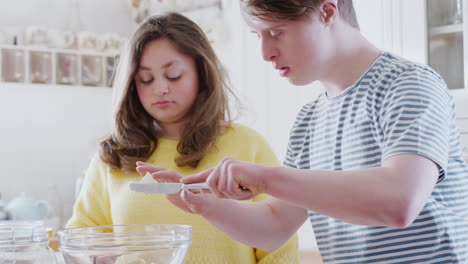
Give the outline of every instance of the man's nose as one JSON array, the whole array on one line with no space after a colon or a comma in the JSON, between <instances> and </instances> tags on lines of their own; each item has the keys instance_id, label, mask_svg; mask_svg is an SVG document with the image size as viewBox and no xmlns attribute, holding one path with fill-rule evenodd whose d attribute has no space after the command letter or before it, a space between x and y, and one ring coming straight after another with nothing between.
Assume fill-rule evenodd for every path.
<instances>
[{"instance_id":1,"label":"man's nose","mask_svg":"<svg viewBox=\"0 0 468 264\"><path fill-rule=\"evenodd\" d=\"M275 46L271 45L268 41L264 40L262 40L262 55L264 60L267 61L273 61L278 55L278 50Z\"/></svg>"}]
</instances>

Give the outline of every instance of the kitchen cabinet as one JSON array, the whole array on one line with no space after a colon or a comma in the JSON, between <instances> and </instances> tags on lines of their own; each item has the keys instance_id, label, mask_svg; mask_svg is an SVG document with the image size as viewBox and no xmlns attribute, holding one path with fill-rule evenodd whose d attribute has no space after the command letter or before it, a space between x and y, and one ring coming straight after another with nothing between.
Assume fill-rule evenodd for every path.
<instances>
[{"instance_id":1,"label":"kitchen cabinet","mask_svg":"<svg viewBox=\"0 0 468 264\"><path fill-rule=\"evenodd\" d=\"M453 94L467 93L465 87L468 83L468 52L464 52L468 46L467 36L468 28L468 21L462 17L467 17L468 0L394 0L390 1L382 0L355 0L356 11L361 27L361 32L381 49L420 63L427 64L439 72L446 81L449 89L453 90ZM370 8L374 12L366 12Z\"/></svg>"},{"instance_id":2,"label":"kitchen cabinet","mask_svg":"<svg viewBox=\"0 0 468 264\"><path fill-rule=\"evenodd\" d=\"M462 143L465 148L466 158L468 154L468 50L468 0L447 0L443 1L433 0L424 0L421 4L425 19L426 31L424 31L425 51L426 55L425 60L426 63L440 73L446 82L448 87L452 92L457 108L457 119L460 130Z\"/></svg>"},{"instance_id":3,"label":"kitchen cabinet","mask_svg":"<svg viewBox=\"0 0 468 264\"><path fill-rule=\"evenodd\" d=\"M444 78L453 96L457 113L457 122L460 129L462 143L465 148L466 158L468 159L468 35L468 0L391 0L354 0L356 11L361 27L361 32L379 48L393 53L404 58L431 66Z\"/></svg>"},{"instance_id":4,"label":"kitchen cabinet","mask_svg":"<svg viewBox=\"0 0 468 264\"><path fill-rule=\"evenodd\" d=\"M467 62L464 52L466 45L466 33L463 24L463 0L449 0L447 1L425 0L426 25L427 25L426 39L427 56L426 60L428 64L443 76L449 89L462 89L467 86L465 81L468 67L466 67Z\"/></svg>"}]
</instances>

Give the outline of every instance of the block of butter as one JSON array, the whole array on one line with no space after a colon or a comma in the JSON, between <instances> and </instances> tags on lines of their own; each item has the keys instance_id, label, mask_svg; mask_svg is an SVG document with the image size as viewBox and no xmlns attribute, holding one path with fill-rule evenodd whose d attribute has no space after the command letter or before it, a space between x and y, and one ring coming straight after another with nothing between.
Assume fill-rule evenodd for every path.
<instances>
[{"instance_id":1,"label":"block of butter","mask_svg":"<svg viewBox=\"0 0 468 264\"><path fill-rule=\"evenodd\" d=\"M158 181L153 178L151 173L147 172L140 182L138 183L158 183Z\"/></svg>"}]
</instances>

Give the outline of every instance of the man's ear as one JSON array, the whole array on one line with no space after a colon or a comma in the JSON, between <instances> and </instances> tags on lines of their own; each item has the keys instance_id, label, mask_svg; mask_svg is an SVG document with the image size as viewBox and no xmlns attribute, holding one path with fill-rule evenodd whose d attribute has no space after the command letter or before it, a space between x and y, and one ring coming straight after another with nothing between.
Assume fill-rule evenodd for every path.
<instances>
[{"instance_id":1,"label":"man's ear","mask_svg":"<svg viewBox=\"0 0 468 264\"><path fill-rule=\"evenodd\" d=\"M336 17L338 12L337 4L337 0L324 0L320 7L320 19L323 23L328 24L333 21Z\"/></svg>"}]
</instances>

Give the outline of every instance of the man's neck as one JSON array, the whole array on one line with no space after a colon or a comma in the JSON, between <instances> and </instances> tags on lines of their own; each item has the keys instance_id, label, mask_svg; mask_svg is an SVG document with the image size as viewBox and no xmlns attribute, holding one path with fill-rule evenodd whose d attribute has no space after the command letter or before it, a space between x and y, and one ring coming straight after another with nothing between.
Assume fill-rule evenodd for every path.
<instances>
[{"instance_id":1,"label":"man's neck","mask_svg":"<svg viewBox=\"0 0 468 264\"><path fill-rule=\"evenodd\" d=\"M368 69L377 57L380 55L381 51L374 46L361 35L359 31L353 31L352 33L344 35L345 37L338 42L337 52L329 65L331 66L327 71L328 74L321 79L321 81L325 87L328 96L331 97L336 96L355 83Z\"/></svg>"}]
</instances>

